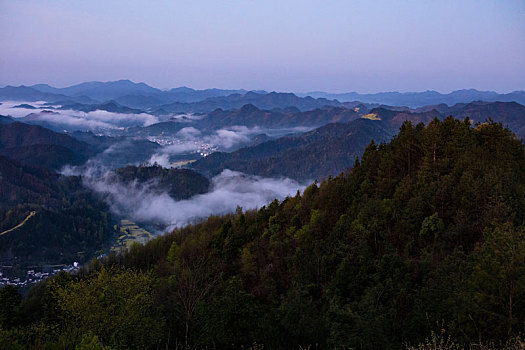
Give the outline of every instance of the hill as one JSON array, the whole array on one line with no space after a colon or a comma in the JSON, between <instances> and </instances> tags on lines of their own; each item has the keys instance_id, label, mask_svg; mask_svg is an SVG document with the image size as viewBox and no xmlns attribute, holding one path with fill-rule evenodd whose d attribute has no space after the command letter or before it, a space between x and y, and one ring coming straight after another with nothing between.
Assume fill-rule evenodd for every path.
<instances>
[{"instance_id":1,"label":"hill","mask_svg":"<svg viewBox=\"0 0 525 350\"><path fill-rule=\"evenodd\" d=\"M39 84L31 86L32 89L45 93L59 94L71 97L86 96L98 101L116 100L117 102L129 107L142 109L157 106L171 102L181 102L185 103L201 101L207 98L230 95L236 93L246 93L246 90L235 90L213 89L197 90L185 87L175 88L165 91L152 87L144 83L136 83L129 80L118 80L120 81L98 82L87 82L63 88L57 88L44 84Z\"/></svg>"},{"instance_id":2,"label":"hill","mask_svg":"<svg viewBox=\"0 0 525 350\"><path fill-rule=\"evenodd\" d=\"M230 153L217 152L199 160L192 164L192 168L214 176L225 169L234 170L262 176L279 177L288 177L301 181L311 181L315 179L320 179L339 173L345 169L352 166L356 158L361 155L372 138L380 142L388 140L391 136L387 126L383 122L360 119L349 123L332 123L303 134L283 137L275 140L265 142Z\"/></svg>"},{"instance_id":3,"label":"hill","mask_svg":"<svg viewBox=\"0 0 525 350\"><path fill-rule=\"evenodd\" d=\"M129 80L118 80L120 81L100 82L87 82L64 88L55 88L45 84L38 84L30 87L36 90L56 94L60 94L73 97L76 96L87 96L96 101L104 101L117 98L121 96L133 94L149 94L161 92L160 90L149 86L144 83L135 83Z\"/></svg>"},{"instance_id":4,"label":"hill","mask_svg":"<svg viewBox=\"0 0 525 350\"><path fill-rule=\"evenodd\" d=\"M496 102L490 103L478 101L466 104L458 104L449 108L446 112L460 118L468 117L476 122L483 122L490 118L495 121L500 122L504 125L507 126L520 137L525 137L525 106L515 102Z\"/></svg>"},{"instance_id":5,"label":"hill","mask_svg":"<svg viewBox=\"0 0 525 350\"><path fill-rule=\"evenodd\" d=\"M458 103L468 103L481 100L492 102L500 101L505 102L517 102L525 105L525 91L517 91L505 94L500 94L493 91L481 91L473 89L465 89L451 92L447 94L443 94L436 91L412 92L401 93L399 92L383 92L372 94L362 94L355 92L333 94L322 92L312 92L298 95L305 96L319 97L331 99L336 99L342 102L359 101L367 103L374 103L399 106L406 106L414 108L429 105L445 104L451 106Z\"/></svg>"},{"instance_id":6,"label":"hill","mask_svg":"<svg viewBox=\"0 0 525 350\"><path fill-rule=\"evenodd\" d=\"M190 103L183 103L177 102L160 106L159 108L166 111L176 113L184 112L187 113L204 113L213 111L217 109L229 110L238 109L247 104L252 104L258 108L270 110L276 108L295 107L302 111L311 110L328 106L343 106L340 102L334 100L330 100L322 98L315 99L311 97L299 97L291 93L279 93L275 92L267 93L248 92L244 94L234 94L226 96L208 98L202 101Z\"/></svg>"},{"instance_id":7,"label":"hill","mask_svg":"<svg viewBox=\"0 0 525 350\"><path fill-rule=\"evenodd\" d=\"M145 113L141 110L135 109L120 105L114 101L111 100L101 104L92 104L88 105L84 104L78 104L80 103L74 104L64 105L59 109L66 110L75 110L85 112L92 112L97 110L101 110L115 113L128 114L136 114Z\"/></svg>"},{"instance_id":8,"label":"hill","mask_svg":"<svg viewBox=\"0 0 525 350\"><path fill-rule=\"evenodd\" d=\"M43 92L30 87L24 86L15 87L13 86L7 86L3 88L0 88L0 100L23 101L43 101L52 102L65 101L83 103L92 103L96 101L88 97L82 96L70 97L62 94L58 94L50 92Z\"/></svg>"},{"instance_id":9,"label":"hill","mask_svg":"<svg viewBox=\"0 0 525 350\"><path fill-rule=\"evenodd\" d=\"M13 120L11 117L0 115L0 125L3 124L9 124L13 122L14 122L14 118Z\"/></svg>"},{"instance_id":10,"label":"hill","mask_svg":"<svg viewBox=\"0 0 525 350\"><path fill-rule=\"evenodd\" d=\"M308 127L318 127L329 123L340 122L348 122L359 118L360 116L356 111L349 109L338 107L329 107L301 112L288 112L281 110L266 110L259 108L252 104L247 104L236 110L230 111L219 109L207 114L205 118L200 119L197 123L200 127L208 129L214 129L231 126L240 125L251 127L257 126L263 128L291 128L299 126Z\"/></svg>"},{"instance_id":11,"label":"hill","mask_svg":"<svg viewBox=\"0 0 525 350\"><path fill-rule=\"evenodd\" d=\"M60 342L70 347L82 341L119 348L146 348L188 346L199 348L210 346L236 349L256 345L269 349L308 347L315 343L317 348L401 349L408 344L423 344L431 331L437 331L436 342L451 340L460 346L491 341L497 349L519 333L525 318L525 305L513 302L525 297L524 269L525 263L525 150L523 144L507 129L494 122L472 126L470 120L433 120L427 127L404 122L398 135L388 144L370 144L352 170L308 187L303 193L257 210L210 218L205 222L180 229L120 255L110 255L102 261L95 261L76 277L61 275L36 288L24 302L9 304L21 321L3 324L7 344L34 342L52 347ZM39 337L30 324L56 331Z\"/></svg>"},{"instance_id":12,"label":"hill","mask_svg":"<svg viewBox=\"0 0 525 350\"><path fill-rule=\"evenodd\" d=\"M41 126L32 125L16 122L8 124L0 125L0 154L22 162L23 164L43 166L53 169L58 169L67 164L77 165L82 163L95 154L97 150L89 144L79 141L68 135L54 132Z\"/></svg>"},{"instance_id":13,"label":"hill","mask_svg":"<svg viewBox=\"0 0 525 350\"><path fill-rule=\"evenodd\" d=\"M160 166L130 166L114 170L117 176L119 181L129 185L135 183L141 186L148 186L150 190L160 193L168 193L173 199L178 200L187 199L197 194L202 194L208 191L210 184L207 178L194 171L187 169L167 169Z\"/></svg>"},{"instance_id":14,"label":"hill","mask_svg":"<svg viewBox=\"0 0 525 350\"><path fill-rule=\"evenodd\" d=\"M270 110L260 109L251 104L247 104L238 109L232 110L217 109L209 113L195 116L191 118L182 116L162 122L143 127L134 127L126 129L126 135L138 135L142 136L167 135L175 136L181 129L186 127L191 126L205 132L213 132L219 129L236 126L257 127L263 129L292 129L298 127L307 128L318 127L327 124L337 122L346 123L360 118L360 114L352 109L337 107L330 107L303 112L294 109L290 110Z\"/></svg>"},{"instance_id":15,"label":"hill","mask_svg":"<svg viewBox=\"0 0 525 350\"><path fill-rule=\"evenodd\" d=\"M26 166L0 155L0 232L6 232L0 236L0 264L28 266L46 264L72 263L74 261L84 261L106 245L113 231L106 205L92 197L89 191L82 186L80 177L64 177L45 169ZM34 213L30 220L24 221L33 211Z\"/></svg>"},{"instance_id":16,"label":"hill","mask_svg":"<svg viewBox=\"0 0 525 350\"><path fill-rule=\"evenodd\" d=\"M451 115L461 119L468 117L473 123L484 122L490 119L499 122L508 127L521 138L525 135L525 106L515 102L494 102L477 101L469 103L459 103L449 107L443 104L439 105L431 105L414 109L404 107L382 106L368 110L368 116L381 119L390 124L392 128L398 128L406 119L415 123L421 122L428 124L432 119L436 117L441 119L445 116Z\"/></svg>"}]
</instances>

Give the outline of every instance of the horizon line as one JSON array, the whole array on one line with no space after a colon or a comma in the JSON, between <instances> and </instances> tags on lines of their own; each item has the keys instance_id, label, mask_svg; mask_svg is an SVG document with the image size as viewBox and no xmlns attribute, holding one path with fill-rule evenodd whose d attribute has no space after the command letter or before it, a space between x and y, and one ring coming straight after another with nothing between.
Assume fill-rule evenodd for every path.
<instances>
[{"instance_id":1,"label":"horizon line","mask_svg":"<svg viewBox=\"0 0 525 350\"><path fill-rule=\"evenodd\" d=\"M71 87L86 83L111 83L124 81L128 81L134 84L144 84L150 87L161 91L166 92L172 89L183 88L188 88L197 91L216 89L219 90L243 90L249 92L263 92L270 93L274 92L279 93L308 94L321 93L329 95L342 95L347 94L372 95L384 93L395 93L406 94L415 93L436 92L443 95L450 94L454 92L465 91L490 92L500 94L509 94L519 92L525 92L525 88L516 90L508 90L504 92L493 90L481 90L473 87L448 90L446 92L434 89L418 90L377 90L374 92L361 92L354 90L347 90L340 92L333 92L321 90L298 91L288 90L282 91L257 88L252 89L242 88L219 87L196 88L186 85L182 85L164 88L158 87L143 81L136 82L130 79L120 79L116 80L105 80L107 81L95 80L83 81L69 85L57 87L57 86L42 82L29 84L30 83L25 83L17 85L9 83L1 83L0 88L10 87L31 87L37 85L47 85L53 88L62 89Z\"/></svg>"}]
</instances>

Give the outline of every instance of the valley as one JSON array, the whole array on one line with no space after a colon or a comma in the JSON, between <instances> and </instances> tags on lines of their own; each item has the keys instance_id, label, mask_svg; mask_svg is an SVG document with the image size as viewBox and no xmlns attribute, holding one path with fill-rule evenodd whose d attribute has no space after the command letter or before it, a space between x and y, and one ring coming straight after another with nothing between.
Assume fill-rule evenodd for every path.
<instances>
[{"instance_id":1,"label":"valley","mask_svg":"<svg viewBox=\"0 0 525 350\"><path fill-rule=\"evenodd\" d=\"M64 182L71 181L94 200L106 203L104 233L88 251L119 251L137 240L143 243L158 234L189 223L196 223L210 215L225 214L240 207L244 210L264 206L276 198L281 200L303 190L308 184L335 176L350 169L373 139L377 145L389 141L405 121L428 124L435 119L443 120L447 115L470 119L473 124L490 119L507 126L519 136L525 134L525 107L515 102L469 102L468 98L451 106L444 103L414 108L357 102L346 102L278 93L218 90L209 93L192 90L176 90L171 94L129 80L57 89L46 86L0 88L2 99L0 111L5 121L0 127L0 154L20 164L9 163L11 167L34 166L48 170L28 171L36 180L57 182L48 189L40 186L36 191L48 191ZM32 216L38 207L14 209L15 203L30 203L27 188L19 192L8 189L16 183L13 179L1 189L12 198L3 204L6 215L0 228L4 234L23 228L28 221L38 226L50 208L53 215L60 215L64 208L57 207L46 199L42 215ZM35 256L28 264L63 262L50 246L45 261ZM12 249L12 243L0 242L0 255L5 259L20 259ZM214 106L206 110L200 107L176 110L170 99L175 99L179 105ZM91 259L93 253L86 254L86 248L75 252L82 263ZM140 222L152 228L150 232L135 228L133 222ZM148 103L140 106L133 102L142 99ZM76 206L77 198L73 197L69 205ZM179 100L181 92L188 100Z\"/></svg>"},{"instance_id":2,"label":"valley","mask_svg":"<svg viewBox=\"0 0 525 350\"><path fill-rule=\"evenodd\" d=\"M0 0L0 350L525 350L525 0L383 1L266 0L262 1L132 1Z\"/></svg>"},{"instance_id":3,"label":"valley","mask_svg":"<svg viewBox=\"0 0 525 350\"><path fill-rule=\"evenodd\" d=\"M521 139L525 136L525 106L515 102L467 102L410 107L358 102L343 102L286 94L258 92L214 92L212 98L203 92L188 92L187 101L170 102L170 93L141 94L146 85L125 83L122 97L117 93L120 82L97 84L93 90L60 90L60 94L46 85L36 96L48 100L33 101L27 98L30 89L19 89L26 100L4 100L0 106L0 208L0 285L15 286L25 293L63 278L80 280L94 273L109 278L120 278L116 268L159 269L156 280L173 294L170 283L164 281L166 269L177 271L179 262L193 264L194 248L207 259L197 263L212 273L220 266L228 275L205 278L222 279L209 302L218 298L227 306L232 287L257 306L260 317L278 317L265 300L276 299L278 309L293 312L292 298L305 290L294 286L314 277L314 287L327 293L330 285L341 309L360 306L342 296L351 293L366 300L370 295L351 282L337 277L349 268L377 279L385 259L390 259L384 250L403 251L394 257L404 264L423 265L426 258L443 265L441 254L451 257L453 245L462 247L464 254L472 254L483 233L469 223L474 217L488 229L487 219L495 219L501 213L517 213L511 200L499 206L492 197L484 200L490 208L482 212L469 204L461 208L453 182L468 187L471 179L501 189L492 176L499 170L486 163L479 165L488 169L487 179L466 165L462 176L448 167L463 167L467 155L449 148L464 141L458 134L469 135L470 152L478 154L480 163L491 157L476 146L484 137L499 138L513 155L514 173L503 172L498 176L516 179L515 190L521 194L519 175ZM298 306L332 317L317 291L311 289ZM346 257L355 254L370 254L374 268L350 264ZM442 194L438 199L410 177L416 171L418 179ZM298 341L290 328L281 343ZM256 332L251 337L272 345L272 340ZM352 233L352 243L339 236L342 229ZM324 332L334 324L320 324L315 327ZM373 222L381 226L385 236L378 236ZM362 285L371 285L369 278L359 274ZM412 288L428 288L426 282L413 284ZM362 238L363 232L374 232L374 238ZM243 339L241 330L234 328L236 339ZM310 343L321 336L308 333ZM293 266L278 259L282 253ZM209 337L201 332L192 341ZM432 144L434 161L427 157ZM316 256L318 267L312 266L311 257ZM439 270L431 270L429 277L440 274ZM402 225L390 215L401 216ZM334 336L337 342L353 342ZM388 290L399 299L396 288ZM426 199L405 197L419 194ZM510 198L505 190L497 195ZM385 302L382 307L398 308ZM364 251L355 252L354 243ZM388 326L383 331L395 334ZM472 264L468 258L461 264Z\"/></svg>"}]
</instances>

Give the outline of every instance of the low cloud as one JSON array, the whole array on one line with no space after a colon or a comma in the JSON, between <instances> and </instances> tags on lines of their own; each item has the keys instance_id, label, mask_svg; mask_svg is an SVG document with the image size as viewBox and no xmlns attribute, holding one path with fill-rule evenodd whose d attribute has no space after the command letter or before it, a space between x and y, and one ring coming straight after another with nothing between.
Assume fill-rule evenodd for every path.
<instances>
[{"instance_id":1,"label":"low cloud","mask_svg":"<svg viewBox=\"0 0 525 350\"><path fill-rule=\"evenodd\" d=\"M172 144L165 146L158 152L152 156L149 162L151 164L156 163L164 167L170 167L170 157L182 154L198 153L209 154L217 150L224 151L232 151L246 145L249 145L254 136L260 134L266 134L272 137L279 137L287 134L303 132L311 130L311 127L300 127L280 129L263 129L259 127L249 127L236 125L216 130L210 134L204 134L195 127L186 127L177 132L176 136L177 138Z\"/></svg>"},{"instance_id":2,"label":"low cloud","mask_svg":"<svg viewBox=\"0 0 525 350\"><path fill-rule=\"evenodd\" d=\"M146 113L134 114L117 113L100 110L90 112L86 112L71 110L56 110L51 106L46 106L38 102L32 102L26 103L37 109L19 108L12 108L25 102L17 101L3 101L0 110L0 115L9 115L15 118L22 118L32 114L30 122L34 123L43 122L55 125L58 128L66 128L70 130L89 130L112 129L133 126L148 126L159 122L159 118ZM54 113L41 113L46 110L52 110Z\"/></svg>"},{"instance_id":3,"label":"low cloud","mask_svg":"<svg viewBox=\"0 0 525 350\"><path fill-rule=\"evenodd\" d=\"M93 120L82 117L59 113L34 113L29 116L28 122L32 123L45 122L51 124L57 128L62 129L62 128L72 130L87 130L110 129L116 129L116 126L106 122L98 120Z\"/></svg>"},{"instance_id":4,"label":"low cloud","mask_svg":"<svg viewBox=\"0 0 525 350\"><path fill-rule=\"evenodd\" d=\"M92 170L84 175L84 182L86 186L102 196L109 205L114 214L138 222L164 226L168 230L195 222L211 215L223 214L234 212L238 206L247 209L257 208L266 205L276 198L281 200L288 196L294 196L298 190L304 190L304 186L291 179L285 178L277 179L246 175L242 173L226 170L211 179L211 187L208 193L195 196L186 200L176 201L166 193L159 193L147 185L129 184L123 184L119 182L113 172L106 172L101 176L90 176L101 172Z\"/></svg>"},{"instance_id":5,"label":"low cloud","mask_svg":"<svg viewBox=\"0 0 525 350\"><path fill-rule=\"evenodd\" d=\"M238 144L247 143L250 141L250 136L254 134L249 128L243 127L246 129L219 129L209 138L209 142L213 144L218 146L223 149L230 149Z\"/></svg>"},{"instance_id":6,"label":"low cloud","mask_svg":"<svg viewBox=\"0 0 525 350\"><path fill-rule=\"evenodd\" d=\"M201 131L193 127L185 127L178 131L176 135L182 139L187 140L193 140L201 136Z\"/></svg>"}]
</instances>

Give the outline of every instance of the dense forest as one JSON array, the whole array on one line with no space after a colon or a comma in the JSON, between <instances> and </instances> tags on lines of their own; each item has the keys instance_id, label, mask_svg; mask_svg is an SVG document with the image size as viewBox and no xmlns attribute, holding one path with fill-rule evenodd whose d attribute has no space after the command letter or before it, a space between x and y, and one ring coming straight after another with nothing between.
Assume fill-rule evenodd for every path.
<instances>
[{"instance_id":1,"label":"dense forest","mask_svg":"<svg viewBox=\"0 0 525 350\"><path fill-rule=\"evenodd\" d=\"M34 265L81 262L88 260L97 251L106 247L113 232L112 224L107 205L93 196L92 192L83 186L81 178L61 176L50 170L23 165L11 159L0 156L0 264L29 266Z\"/></svg>"},{"instance_id":2,"label":"dense forest","mask_svg":"<svg viewBox=\"0 0 525 350\"><path fill-rule=\"evenodd\" d=\"M450 117L442 121L435 119L427 125L404 123L399 132L388 144L371 142L351 170L308 187L303 193L262 208L219 217L214 216L201 223L183 228L149 242L145 246L135 245L128 252L93 261L74 277L64 273L35 286L23 300L14 287L5 287L0 293L0 348L71 349L186 348L251 349L398 349L424 343L432 333L451 348L460 348L469 344L492 344L501 349L525 329L525 152L523 143L499 123L489 122L472 125L469 119L460 121Z\"/></svg>"},{"instance_id":3,"label":"dense forest","mask_svg":"<svg viewBox=\"0 0 525 350\"><path fill-rule=\"evenodd\" d=\"M98 151L92 146L65 134L55 132L40 126L16 122L5 124L0 123L0 156L8 157L26 165L36 165L50 169L58 170L65 165L78 165L83 163Z\"/></svg>"},{"instance_id":4,"label":"dense forest","mask_svg":"<svg viewBox=\"0 0 525 350\"><path fill-rule=\"evenodd\" d=\"M210 184L208 179L202 175L190 169L177 169L173 168L169 169L164 168L158 165L151 166L129 166L115 170L118 180L128 185L135 183L142 186L149 185L150 190L161 192L167 192L173 199L178 200L187 199L197 194L201 194L206 193L209 189Z\"/></svg>"},{"instance_id":5,"label":"dense forest","mask_svg":"<svg viewBox=\"0 0 525 350\"><path fill-rule=\"evenodd\" d=\"M352 166L356 157L362 154L371 139L382 141L388 140L392 135L389 125L380 120L370 120L362 118L348 123L331 123L303 134L287 136L261 143L254 146L246 147L230 153L222 152L216 152L191 164L192 168L212 176L216 175L225 169L233 170L261 176L280 177L289 177L302 182L311 181L327 177L331 174L336 174Z\"/></svg>"}]
</instances>

